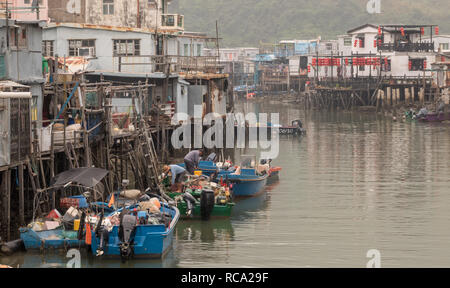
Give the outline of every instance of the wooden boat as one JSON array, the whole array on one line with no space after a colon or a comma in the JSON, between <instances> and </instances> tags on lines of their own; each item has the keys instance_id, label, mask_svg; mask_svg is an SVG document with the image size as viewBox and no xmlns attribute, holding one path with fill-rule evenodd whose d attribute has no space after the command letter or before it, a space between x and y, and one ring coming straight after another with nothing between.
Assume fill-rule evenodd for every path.
<instances>
[{"instance_id":1,"label":"wooden boat","mask_svg":"<svg viewBox=\"0 0 450 288\"><path fill-rule=\"evenodd\" d=\"M216 162L210 161L200 161L198 169L202 171L203 175L210 177L217 172L217 175L214 181L218 182L221 178L223 181L227 181L228 176L236 172L236 167L231 167L226 169L219 165L218 167ZM279 174L282 169L283 168L276 166L269 168L268 175L267 184L271 184L279 179ZM184 167L184 164L178 164L179 166ZM236 195L234 189L233 190L233 194Z\"/></svg>"},{"instance_id":2,"label":"wooden boat","mask_svg":"<svg viewBox=\"0 0 450 288\"><path fill-rule=\"evenodd\" d=\"M450 119L450 113L429 113L425 116L420 117L419 116L418 121L423 122L438 122L449 121Z\"/></svg>"},{"instance_id":3,"label":"wooden boat","mask_svg":"<svg viewBox=\"0 0 450 288\"><path fill-rule=\"evenodd\" d=\"M201 195L203 190L197 189L188 189L186 192L190 193L195 199L195 204L193 205L191 213L189 215L189 209L187 201L177 201L177 207L179 210L182 218L202 218L202 220L208 220L211 218L227 218L231 216L232 208L236 205L229 200L225 198L217 199L214 203L212 210L209 214L204 212L206 205L202 205L202 199ZM165 194L174 199L178 197L182 198L184 193L171 192Z\"/></svg>"},{"instance_id":4,"label":"wooden boat","mask_svg":"<svg viewBox=\"0 0 450 288\"><path fill-rule=\"evenodd\" d=\"M180 217L180 213L178 209L163 202L160 208L161 217L166 217L167 222L163 221L158 224L145 223L141 221L146 217L151 217L150 214L144 211L134 211L138 205L128 207L124 209L117 210L113 214L121 214L121 223L112 227L111 231L105 233L106 230L101 227L92 231L92 237L91 250L94 255L101 256L120 258L125 261L131 258L162 258L168 251L172 245L173 241L173 233L176 225Z\"/></svg>"},{"instance_id":5,"label":"wooden boat","mask_svg":"<svg viewBox=\"0 0 450 288\"><path fill-rule=\"evenodd\" d=\"M84 226L80 225L79 232L69 228L63 218L59 219L52 219L38 218L26 227L19 228L20 236L24 244L26 250L39 249L37 250L56 249L79 248L85 246L85 239L83 233ZM59 174L53 179L50 187L40 193L47 193L51 190L55 191L59 189L66 190L73 187L80 188L95 193L99 193L94 188L109 172L105 170L96 168L77 168ZM79 205L77 208L84 209L88 208L86 196L81 195L63 198ZM52 224L49 228L47 223ZM34 206L33 211L37 210ZM47 222L45 220L53 220Z\"/></svg>"},{"instance_id":6,"label":"wooden boat","mask_svg":"<svg viewBox=\"0 0 450 288\"><path fill-rule=\"evenodd\" d=\"M267 174L261 176L256 174L256 169L252 168L244 168L240 170L240 174L229 174L227 179L232 185L233 197L251 197L257 195L263 191L268 179L269 175Z\"/></svg>"},{"instance_id":7,"label":"wooden boat","mask_svg":"<svg viewBox=\"0 0 450 288\"><path fill-rule=\"evenodd\" d=\"M278 127L280 136L281 135L296 135L294 136L302 135L306 135L306 131L302 126L302 122L299 120L294 120L290 126L282 126Z\"/></svg>"},{"instance_id":8,"label":"wooden boat","mask_svg":"<svg viewBox=\"0 0 450 288\"><path fill-rule=\"evenodd\" d=\"M50 230L36 231L31 228L19 228L20 236L23 241L26 250L57 249L78 248L85 247L85 239L79 240L77 236L79 234L75 231L66 231L63 225L56 229Z\"/></svg>"}]
</instances>

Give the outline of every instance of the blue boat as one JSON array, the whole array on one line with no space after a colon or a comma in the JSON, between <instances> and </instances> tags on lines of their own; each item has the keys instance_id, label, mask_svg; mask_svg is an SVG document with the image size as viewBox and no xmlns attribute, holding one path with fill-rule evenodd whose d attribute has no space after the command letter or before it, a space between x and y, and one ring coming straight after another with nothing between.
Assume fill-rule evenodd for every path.
<instances>
[{"instance_id":1,"label":"blue boat","mask_svg":"<svg viewBox=\"0 0 450 288\"><path fill-rule=\"evenodd\" d=\"M239 175L235 174L227 174L226 176L228 181L232 183L232 189L234 197L250 197L255 196L263 192L267 182L269 175L267 174L261 176L257 174L255 168L242 168Z\"/></svg>"},{"instance_id":2,"label":"blue boat","mask_svg":"<svg viewBox=\"0 0 450 288\"><path fill-rule=\"evenodd\" d=\"M83 230L79 231L74 231L69 227L65 227L64 216L59 222L59 226L49 230L45 222L44 215L33 215L36 220L26 227L19 227L20 237L23 241L26 250L35 250L33 249L45 250L49 249L51 250L77 248L85 247L85 238L83 234ZM82 188L86 191L90 191L90 193L99 193L94 187L109 173L106 170L97 168L78 168L63 172L54 177L49 188L39 191L43 194L48 193L56 193L60 189L68 191L72 187ZM84 195L68 196L66 199L73 203L77 203L77 209L86 209L89 205L87 199ZM37 211L34 202L33 204L33 211ZM81 225L79 229L84 229Z\"/></svg>"},{"instance_id":3,"label":"blue boat","mask_svg":"<svg viewBox=\"0 0 450 288\"><path fill-rule=\"evenodd\" d=\"M198 169L201 170L204 175L211 176L217 172L217 176L212 180L217 182L224 181L232 184L233 197L251 197L263 192L264 187L271 178L278 178L278 175L281 168L269 170L265 175L260 175L255 168L256 158L254 155L242 155L243 160L241 164L240 168L231 167L227 169L222 169L218 167L214 161L200 161ZM178 164L179 166L184 167L184 164ZM273 174L269 171L274 171Z\"/></svg>"},{"instance_id":4,"label":"blue boat","mask_svg":"<svg viewBox=\"0 0 450 288\"><path fill-rule=\"evenodd\" d=\"M219 172L220 170L216 165L216 163L212 161L199 161L199 170L201 170L203 175L210 176L214 174L215 172ZM183 163L181 163L176 165L185 168L185 164Z\"/></svg>"},{"instance_id":5,"label":"blue boat","mask_svg":"<svg viewBox=\"0 0 450 288\"><path fill-rule=\"evenodd\" d=\"M160 210L162 214L170 216L170 223L166 224L140 224L136 218L141 219L142 213L147 213L140 211L137 215L129 214L123 216L121 224L113 227L111 231L104 234L102 240L102 232L92 231L92 238L91 249L93 254L99 256L99 255L116 258L120 258L125 261L131 258L162 258L169 250L173 242L173 232L181 214L178 209L163 202ZM126 208L131 212L137 205ZM122 212L123 208L114 212L117 213Z\"/></svg>"},{"instance_id":6,"label":"blue boat","mask_svg":"<svg viewBox=\"0 0 450 288\"><path fill-rule=\"evenodd\" d=\"M31 228L20 228L20 237L23 241L26 250L37 250L46 249L54 250L72 248L80 248L85 246L85 242L84 239L80 240L77 239L77 231L66 231L63 226L57 228L52 230L39 231L35 231Z\"/></svg>"}]
</instances>

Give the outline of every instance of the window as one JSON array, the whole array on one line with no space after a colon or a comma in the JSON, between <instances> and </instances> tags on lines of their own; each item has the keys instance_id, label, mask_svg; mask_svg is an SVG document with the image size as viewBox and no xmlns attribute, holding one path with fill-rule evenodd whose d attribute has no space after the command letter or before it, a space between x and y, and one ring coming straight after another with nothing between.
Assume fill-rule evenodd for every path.
<instances>
[{"instance_id":1,"label":"window","mask_svg":"<svg viewBox=\"0 0 450 288\"><path fill-rule=\"evenodd\" d=\"M390 72L391 70L391 59L387 59L382 61L381 70L385 72Z\"/></svg>"},{"instance_id":2,"label":"window","mask_svg":"<svg viewBox=\"0 0 450 288\"><path fill-rule=\"evenodd\" d=\"M449 43L440 43L439 48L441 51L445 50L449 50Z\"/></svg>"},{"instance_id":3,"label":"window","mask_svg":"<svg viewBox=\"0 0 450 288\"><path fill-rule=\"evenodd\" d=\"M425 65L426 59L421 58L423 59L409 59L409 71L423 71Z\"/></svg>"},{"instance_id":4,"label":"window","mask_svg":"<svg viewBox=\"0 0 450 288\"><path fill-rule=\"evenodd\" d=\"M136 56L140 55L140 40L138 39L123 39L121 40L114 40L113 45L113 52L114 56Z\"/></svg>"},{"instance_id":5,"label":"window","mask_svg":"<svg viewBox=\"0 0 450 288\"><path fill-rule=\"evenodd\" d=\"M54 52L53 49L54 45L54 41L45 40L43 41L42 42L42 52L43 56L54 56Z\"/></svg>"},{"instance_id":6,"label":"window","mask_svg":"<svg viewBox=\"0 0 450 288\"><path fill-rule=\"evenodd\" d=\"M189 44L184 44L184 56L189 56Z\"/></svg>"},{"instance_id":7,"label":"window","mask_svg":"<svg viewBox=\"0 0 450 288\"><path fill-rule=\"evenodd\" d=\"M360 35L356 38L358 41L358 47L361 48L365 48L365 37L364 35Z\"/></svg>"},{"instance_id":8,"label":"window","mask_svg":"<svg viewBox=\"0 0 450 288\"><path fill-rule=\"evenodd\" d=\"M69 42L69 56L76 56L95 57L95 41L94 39L91 39L87 40L68 40Z\"/></svg>"},{"instance_id":9,"label":"window","mask_svg":"<svg viewBox=\"0 0 450 288\"><path fill-rule=\"evenodd\" d=\"M103 0L103 14L106 15L113 15L114 13L114 0Z\"/></svg>"},{"instance_id":10,"label":"window","mask_svg":"<svg viewBox=\"0 0 450 288\"><path fill-rule=\"evenodd\" d=\"M352 38L348 37L344 38L344 46L348 47L351 46L352 46Z\"/></svg>"},{"instance_id":11,"label":"window","mask_svg":"<svg viewBox=\"0 0 450 288\"><path fill-rule=\"evenodd\" d=\"M26 26L17 26L19 27L14 27L10 28L10 45L12 48L19 49L25 49L28 47L27 43L27 39Z\"/></svg>"},{"instance_id":12,"label":"window","mask_svg":"<svg viewBox=\"0 0 450 288\"><path fill-rule=\"evenodd\" d=\"M326 43L326 50L329 51L333 50L333 44L331 43Z\"/></svg>"},{"instance_id":13,"label":"window","mask_svg":"<svg viewBox=\"0 0 450 288\"><path fill-rule=\"evenodd\" d=\"M201 56L202 52L202 45L201 44L197 44L197 56Z\"/></svg>"}]
</instances>

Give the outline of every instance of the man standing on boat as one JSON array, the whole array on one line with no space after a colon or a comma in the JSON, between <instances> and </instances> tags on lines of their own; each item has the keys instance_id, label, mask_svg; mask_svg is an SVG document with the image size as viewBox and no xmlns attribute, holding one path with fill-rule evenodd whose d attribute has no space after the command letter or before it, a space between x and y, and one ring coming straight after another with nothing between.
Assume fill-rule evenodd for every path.
<instances>
[{"instance_id":1,"label":"man standing on boat","mask_svg":"<svg viewBox=\"0 0 450 288\"><path fill-rule=\"evenodd\" d=\"M203 154L203 151L201 150L194 150L190 152L184 157L184 161L186 169L191 175L194 175L194 171L198 168L200 160Z\"/></svg>"}]
</instances>

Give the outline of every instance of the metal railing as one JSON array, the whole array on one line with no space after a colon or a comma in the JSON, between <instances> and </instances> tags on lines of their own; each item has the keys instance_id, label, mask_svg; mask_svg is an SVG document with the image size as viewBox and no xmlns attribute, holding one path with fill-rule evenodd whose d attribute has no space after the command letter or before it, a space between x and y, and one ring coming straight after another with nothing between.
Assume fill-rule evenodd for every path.
<instances>
[{"instance_id":1,"label":"metal railing","mask_svg":"<svg viewBox=\"0 0 450 288\"><path fill-rule=\"evenodd\" d=\"M139 56L115 56L118 60L118 72L123 72L124 65L125 66L129 67L146 65L149 69L144 69L149 72L169 72L173 73L184 72L193 72L214 73L221 72L225 66L219 63L218 58L214 56L161 56L149 55L151 56L141 55Z\"/></svg>"},{"instance_id":2,"label":"metal railing","mask_svg":"<svg viewBox=\"0 0 450 288\"><path fill-rule=\"evenodd\" d=\"M378 46L378 50L381 51L386 51L407 52L430 52L434 51L434 42L432 43L383 43L379 45Z\"/></svg>"}]
</instances>

